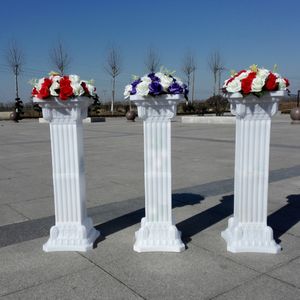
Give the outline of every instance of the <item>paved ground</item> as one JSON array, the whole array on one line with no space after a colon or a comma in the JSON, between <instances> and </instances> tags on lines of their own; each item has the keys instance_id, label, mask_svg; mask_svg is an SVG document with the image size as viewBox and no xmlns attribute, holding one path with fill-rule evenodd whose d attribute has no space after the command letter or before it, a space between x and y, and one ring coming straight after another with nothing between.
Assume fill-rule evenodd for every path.
<instances>
[{"instance_id":1,"label":"paved ground","mask_svg":"<svg viewBox=\"0 0 300 300\"><path fill-rule=\"evenodd\" d=\"M44 253L41 248L48 236L50 226L54 223L49 132L48 125L28 120L16 125L7 120L0 123L0 298L5 299L265 299L300 299L300 137L300 126L290 124L289 116L276 116L272 126L271 145L269 202L269 225L273 227L275 237L282 247L282 252L276 255L266 254L234 254L227 252L225 243L219 233L226 228L228 219L233 209L234 125L184 124L178 121L172 123L173 212L187 248L183 253L136 253L132 250L134 234L143 215L143 142L141 122L129 123L122 119L109 120L105 123L85 124L85 143L87 190L89 213L103 237L92 251L85 253Z\"/></svg>"}]
</instances>

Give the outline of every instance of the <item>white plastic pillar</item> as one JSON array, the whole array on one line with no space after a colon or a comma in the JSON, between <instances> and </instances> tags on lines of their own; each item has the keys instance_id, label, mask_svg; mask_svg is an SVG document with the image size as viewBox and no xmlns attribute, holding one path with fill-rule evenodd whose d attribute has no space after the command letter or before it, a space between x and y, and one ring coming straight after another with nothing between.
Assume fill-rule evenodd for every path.
<instances>
[{"instance_id":1,"label":"white plastic pillar","mask_svg":"<svg viewBox=\"0 0 300 300\"><path fill-rule=\"evenodd\" d=\"M222 237L227 241L227 250L231 252L253 252L278 253L281 248L273 239L273 230L267 224L268 179L269 173L270 129L271 127L271 117L276 114L280 97L284 96L284 92L271 92L259 98L253 95L249 95L244 98L238 93L232 95L229 99L231 106L231 111L236 117L235 167L234 194L234 215L229 219L228 228L222 232Z\"/></svg>"},{"instance_id":2,"label":"white plastic pillar","mask_svg":"<svg viewBox=\"0 0 300 300\"><path fill-rule=\"evenodd\" d=\"M129 98L137 105L138 111L138 116L143 119L144 127L144 169L145 191L145 216L141 221L141 228L136 232L135 236L136 240L134 246L134 250L138 252L152 252L156 251L177 252L183 251L185 247L181 240L181 234L177 229L172 218L172 202L171 179L171 120L176 114L177 103L182 100L180 95L163 95L165 96L138 98L136 95Z\"/></svg>"},{"instance_id":3,"label":"white plastic pillar","mask_svg":"<svg viewBox=\"0 0 300 300\"><path fill-rule=\"evenodd\" d=\"M83 132L82 119L86 117L87 112L87 108L91 103L89 98L79 97L64 102L54 98L50 100L41 100L34 97L34 102L39 104L42 108L43 112L43 118L50 122L50 127L51 148L55 212L55 224L50 231L50 239L43 245L43 250L47 252L52 251L85 251L92 249L94 241L100 234L93 226L92 219L87 217L86 202L86 193L84 163L83 140Z\"/></svg>"}]
</instances>

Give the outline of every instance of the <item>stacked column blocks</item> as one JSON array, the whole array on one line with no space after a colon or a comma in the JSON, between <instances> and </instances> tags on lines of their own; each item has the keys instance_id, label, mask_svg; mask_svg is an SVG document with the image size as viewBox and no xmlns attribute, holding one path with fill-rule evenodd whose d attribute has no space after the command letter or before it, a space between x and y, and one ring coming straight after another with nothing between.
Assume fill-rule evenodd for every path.
<instances>
[{"instance_id":1,"label":"stacked column blocks","mask_svg":"<svg viewBox=\"0 0 300 300\"><path fill-rule=\"evenodd\" d=\"M254 252L277 253L282 249L273 239L273 230L267 224L268 179L269 175L270 127L271 129L271 117L275 115L278 109L278 102L285 92L270 92L261 98L251 95L243 98L241 94L233 94L229 99L231 106L231 111L236 117L235 171L234 192L234 215L229 219L228 228L222 232L222 237L227 241L227 250L233 252Z\"/></svg>"},{"instance_id":2,"label":"stacked column blocks","mask_svg":"<svg viewBox=\"0 0 300 300\"><path fill-rule=\"evenodd\" d=\"M138 252L150 252L159 251L178 252L183 251L185 247L181 240L181 234L177 229L172 218L172 202L171 179L171 120L176 114L177 103L182 100L180 95L166 95L153 98L151 97L140 98L132 95L129 99L137 105L139 117L143 119L144 131L144 169L145 191L145 216L141 221L141 228L136 232L135 236L136 240L134 246L134 250Z\"/></svg>"},{"instance_id":3,"label":"stacked column blocks","mask_svg":"<svg viewBox=\"0 0 300 300\"><path fill-rule=\"evenodd\" d=\"M43 251L86 251L92 248L94 242L100 234L93 226L92 219L87 217L86 204L86 190L84 160L83 141L83 130L82 121L86 116L87 112L87 108L91 103L89 98L80 97L63 103L56 99L47 101L34 98L34 102L39 103L43 111L43 116L50 124L51 149L54 193L55 215L55 224L50 231L50 238L43 247Z\"/></svg>"}]
</instances>

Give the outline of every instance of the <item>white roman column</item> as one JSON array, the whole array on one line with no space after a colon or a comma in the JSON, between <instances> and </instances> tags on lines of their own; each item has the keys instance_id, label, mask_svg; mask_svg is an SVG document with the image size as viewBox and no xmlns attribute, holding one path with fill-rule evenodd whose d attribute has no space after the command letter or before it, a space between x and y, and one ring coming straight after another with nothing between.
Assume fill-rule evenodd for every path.
<instances>
[{"instance_id":1,"label":"white roman column","mask_svg":"<svg viewBox=\"0 0 300 300\"><path fill-rule=\"evenodd\" d=\"M234 196L234 215L229 219L228 228L222 232L222 237L227 241L227 250L231 252L253 252L278 253L281 248L273 239L273 231L267 224L268 179L269 173L269 159L271 118L278 111L278 102L284 95L283 91L268 93L259 98L253 95L249 95L243 98L241 94L237 93L231 95L229 101L231 104L231 111L236 117L235 165Z\"/></svg>"},{"instance_id":2,"label":"white roman column","mask_svg":"<svg viewBox=\"0 0 300 300\"><path fill-rule=\"evenodd\" d=\"M50 237L46 244L42 247L45 252L53 251L86 251L92 248L94 242L100 233L94 229L91 218L87 218L86 203L86 194L83 143L83 132L82 119L86 117L87 112L87 108L91 103L90 99L85 97L80 97L65 101L54 98L50 100L41 100L34 97L34 102L39 104L42 108L43 112L43 118L50 122L50 130L52 161L54 195L55 213L55 224L50 231Z\"/></svg>"},{"instance_id":3,"label":"white roman column","mask_svg":"<svg viewBox=\"0 0 300 300\"><path fill-rule=\"evenodd\" d=\"M138 252L148 252L159 251L178 252L183 251L185 247L181 240L181 233L177 230L172 217L172 201L171 178L171 120L176 114L177 103L182 100L181 95L165 95L157 97L143 97L131 96L130 100L136 104L138 109L138 116L143 119L144 127L144 169L145 191L145 216L141 221L141 227L135 234L136 240L134 246L134 250Z\"/></svg>"}]
</instances>

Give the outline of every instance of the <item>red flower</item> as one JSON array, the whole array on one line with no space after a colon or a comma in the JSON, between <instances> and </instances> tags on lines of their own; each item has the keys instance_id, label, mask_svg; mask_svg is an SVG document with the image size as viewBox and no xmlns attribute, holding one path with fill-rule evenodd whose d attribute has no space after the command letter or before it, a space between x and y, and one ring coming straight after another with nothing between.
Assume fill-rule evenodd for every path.
<instances>
[{"instance_id":1,"label":"red flower","mask_svg":"<svg viewBox=\"0 0 300 300\"><path fill-rule=\"evenodd\" d=\"M253 81L256 76L256 72L250 72L248 76L245 78L241 80L241 84L242 92L245 94L249 94L251 92L251 88L252 84Z\"/></svg>"},{"instance_id":2,"label":"red flower","mask_svg":"<svg viewBox=\"0 0 300 300\"><path fill-rule=\"evenodd\" d=\"M52 84L52 80L48 78L44 78L44 81L42 85L41 86L40 90L38 92L37 97L41 99L49 98L50 94L49 88L50 88Z\"/></svg>"},{"instance_id":3,"label":"red flower","mask_svg":"<svg viewBox=\"0 0 300 300\"><path fill-rule=\"evenodd\" d=\"M73 96L73 89L71 85L71 81L70 81L68 76L64 76L60 81L60 89L59 98L62 100L66 100L70 97Z\"/></svg>"},{"instance_id":4,"label":"red flower","mask_svg":"<svg viewBox=\"0 0 300 300\"><path fill-rule=\"evenodd\" d=\"M38 95L38 91L37 91L36 87L34 87L31 94L32 94L33 97Z\"/></svg>"},{"instance_id":5,"label":"red flower","mask_svg":"<svg viewBox=\"0 0 300 300\"><path fill-rule=\"evenodd\" d=\"M237 74L232 77L226 82L226 86L237 77L243 73L248 71L244 70L242 70L237 73Z\"/></svg>"},{"instance_id":6,"label":"red flower","mask_svg":"<svg viewBox=\"0 0 300 300\"><path fill-rule=\"evenodd\" d=\"M288 79L284 78L286 85L287 88L290 84Z\"/></svg>"},{"instance_id":7,"label":"red flower","mask_svg":"<svg viewBox=\"0 0 300 300\"><path fill-rule=\"evenodd\" d=\"M265 89L269 91L272 91L277 90L278 86L278 83L276 82L277 76L272 73L270 73L266 81L265 85Z\"/></svg>"},{"instance_id":8,"label":"red flower","mask_svg":"<svg viewBox=\"0 0 300 300\"><path fill-rule=\"evenodd\" d=\"M240 71L234 76L237 77L243 73L248 71L245 70L242 70Z\"/></svg>"},{"instance_id":9,"label":"red flower","mask_svg":"<svg viewBox=\"0 0 300 300\"><path fill-rule=\"evenodd\" d=\"M87 95L91 95L90 94L85 82L82 82L81 85Z\"/></svg>"}]
</instances>

